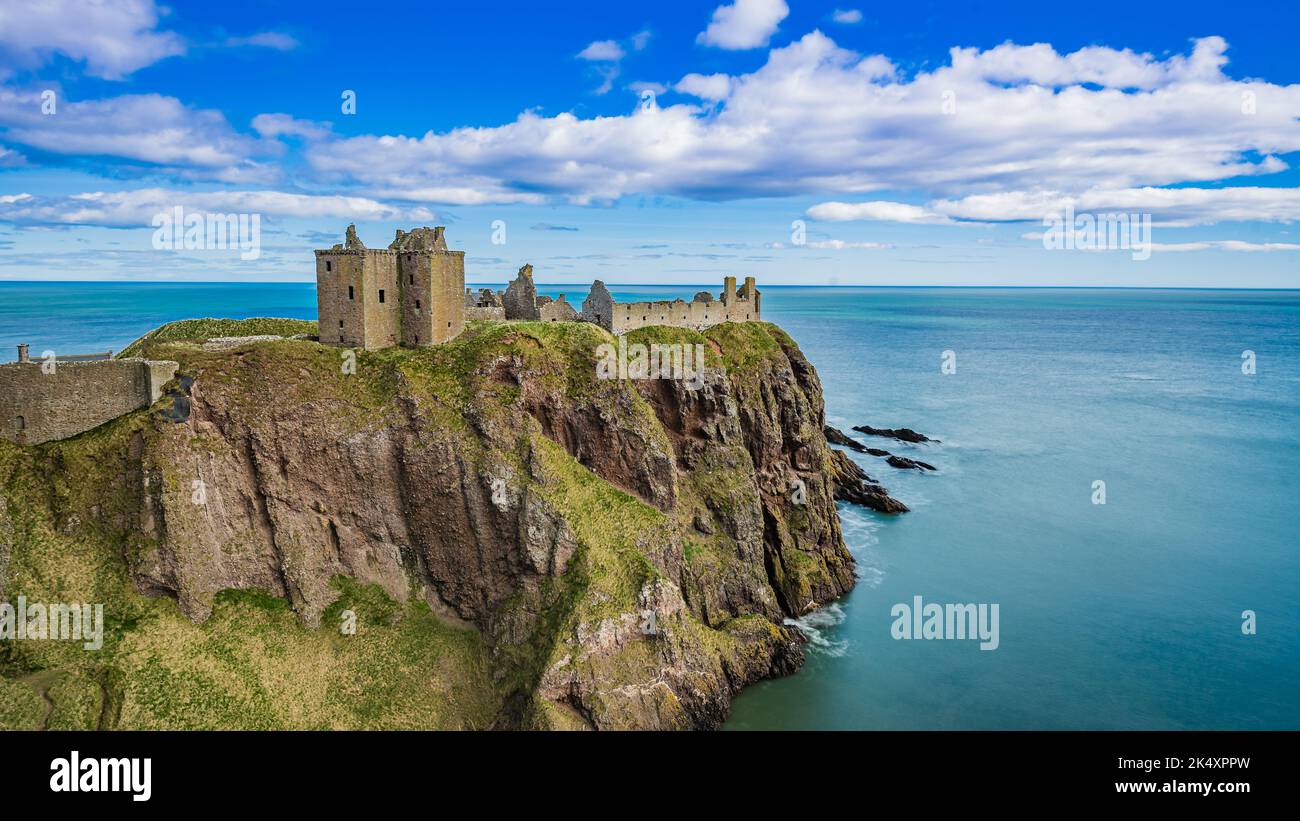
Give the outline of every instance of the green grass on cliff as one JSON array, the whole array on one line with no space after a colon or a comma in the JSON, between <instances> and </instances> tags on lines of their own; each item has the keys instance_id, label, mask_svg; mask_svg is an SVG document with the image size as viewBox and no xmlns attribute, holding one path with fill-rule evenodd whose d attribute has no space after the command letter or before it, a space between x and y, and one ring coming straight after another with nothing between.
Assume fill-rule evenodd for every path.
<instances>
[{"instance_id":1,"label":"green grass on cliff","mask_svg":"<svg viewBox=\"0 0 1300 821\"><path fill-rule=\"evenodd\" d=\"M226 319L208 318L181 320L165 324L149 332L133 342L117 354L118 358L141 356L149 342L175 342L179 341L200 342L213 338L270 335L289 337L302 334L315 335L318 331L318 322L309 320L259 317L244 319Z\"/></svg>"}]
</instances>

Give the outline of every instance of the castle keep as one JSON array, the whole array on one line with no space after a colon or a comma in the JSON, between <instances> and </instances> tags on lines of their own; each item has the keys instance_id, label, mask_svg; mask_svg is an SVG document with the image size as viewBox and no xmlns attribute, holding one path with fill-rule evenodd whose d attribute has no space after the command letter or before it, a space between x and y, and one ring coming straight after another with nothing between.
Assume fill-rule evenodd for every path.
<instances>
[{"instance_id":1,"label":"castle keep","mask_svg":"<svg viewBox=\"0 0 1300 821\"><path fill-rule=\"evenodd\" d=\"M94 428L124 414L150 405L161 397L163 387L174 375L179 363L172 361L149 361L142 359L106 359L82 361L83 357L36 361L29 361L26 345L20 345L18 362L0 365L0 418L3 422L2 438L20 445L33 445L74 436Z\"/></svg>"},{"instance_id":2,"label":"castle keep","mask_svg":"<svg viewBox=\"0 0 1300 821\"><path fill-rule=\"evenodd\" d=\"M400 344L414 346L438 344L458 336L464 325L464 252L447 249L443 227L415 229L408 233L399 230L387 249L369 249L358 239L354 226L348 226L344 243L316 253L319 338L324 343L368 349L381 348Z\"/></svg>"}]
</instances>

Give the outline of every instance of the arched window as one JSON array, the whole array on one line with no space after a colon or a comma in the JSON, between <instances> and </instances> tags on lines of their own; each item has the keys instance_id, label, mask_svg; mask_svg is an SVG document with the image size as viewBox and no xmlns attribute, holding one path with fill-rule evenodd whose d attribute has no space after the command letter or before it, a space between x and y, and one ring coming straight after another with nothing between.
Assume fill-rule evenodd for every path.
<instances>
[{"instance_id":1,"label":"arched window","mask_svg":"<svg viewBox=\"0 0 1300 821\"><path fill-rule=\"evenodd\" d=\"M20 431L26 430L26 421L24 416L20 415L15 418L15 428Z\"/></svg>"}]
</instances>

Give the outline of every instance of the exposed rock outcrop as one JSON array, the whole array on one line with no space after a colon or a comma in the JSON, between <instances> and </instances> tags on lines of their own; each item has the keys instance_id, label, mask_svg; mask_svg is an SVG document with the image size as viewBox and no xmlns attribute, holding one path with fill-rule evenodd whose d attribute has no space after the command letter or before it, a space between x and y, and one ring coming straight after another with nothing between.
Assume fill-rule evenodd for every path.
<instances>
[{"instance_id":1,"label":"exposed rock outcrop","mask_svg":"<svg viewBox=\"0 0 1300 821\"><path fill-rule=\"evenodd\" d=\"M834 485L834 495L836 499L860 505L884 513L905 513L910 509L902 502L890 496L887 490L868 475L842 451L832 451L832 463L831 467Z\"/></svg>"},{"instance_id":2,"label":"exposed rock outcrop","mask_svg":"<svg viewBox=\"0 0 1300 821\"><path fill-rule=\"evenodd\" d=\"M913 469L923 471L934 471L938 469L928 463L896 455L889 455L886 461L890 466L900 469Z\"/></svg>"},{"instance_id":3,"label":"exposed rock outcrop","mask_svg":"<svg viewBox=\"0 0 1300 821\"><path fill-rule=\"evenodd\" d=\"M848 436L840 430L829 425L825 425L824 432L828 443L849 448L857 452L865 452L868 450L865 446Z\"/></svg>"},{"instance_id":4,"label":"exposed rock outcrop","mask_svg":"<svg viewBox=\"0 0 1300 821\"><path fill-rule=\"evenodd\" d=\"M910 443L939 442L940 440L929 438L909 428L892 429L871 427L866 425L852 427L854 430L868 435L891 438Z\"/></svg>"}]
</instances>

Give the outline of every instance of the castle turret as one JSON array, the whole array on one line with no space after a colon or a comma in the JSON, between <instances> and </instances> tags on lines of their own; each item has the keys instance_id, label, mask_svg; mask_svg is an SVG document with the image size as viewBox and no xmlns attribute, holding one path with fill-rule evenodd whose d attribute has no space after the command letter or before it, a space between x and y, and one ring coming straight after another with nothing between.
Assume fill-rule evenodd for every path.
<instances>
[{"instance_id":1,"label":"castle turret","mask_svg":"<svg viewBox=\"0 0 1300 821\"><path fill-rule=\"evenodd\" d=\"M29 345L25 343L17 345L18 355L18 362L23 363L29 362Z\"/></svg>"},{"instance_id":2,"label":"castle turret","mask_svg":"<svg viewBox=\"0 0 1300 821\"><path fill-rule=\"evenodd\" d=\"M735 304L736 298L736 276L724 276L724 287L722 297L722 302L727 305Z\"/></svg>"}]
</instances>

